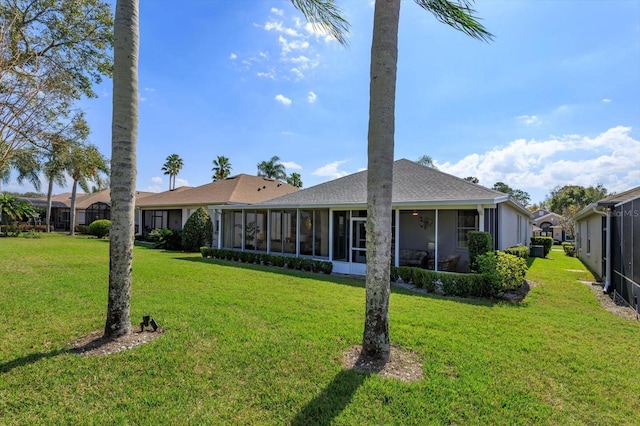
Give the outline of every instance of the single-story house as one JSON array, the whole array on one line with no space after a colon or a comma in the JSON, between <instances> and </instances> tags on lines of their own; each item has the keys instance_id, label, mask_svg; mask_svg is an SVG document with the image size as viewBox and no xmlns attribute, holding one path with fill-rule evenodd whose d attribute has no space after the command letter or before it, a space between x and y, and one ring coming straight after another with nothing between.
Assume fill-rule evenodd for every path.
<instances>
[{"instance_id":1,"label":"single-story house","mask_svg":"<svg viewBox=\"0 0 640 426\"><path fill-rule=\"evenodd\" d=\"M495 249L528 244L532 233L530 212L506 194L467 181L405 159L394 161L393 169L392 220L392 265L421 265L438 270L468 271L468 232L475 230L486 231L492 234ZM217 247L306 257L333 261L334 272L364 275L366 270L367 170L350 175L260 203L249 205L210 205L208 209L221 211L220 232Z\"/></svg>"},{"instance_id":2,"label":"single-story house","mask_svg":"<svg viewBox=\"0 0 640 426\"><path fill-rule=\"evenodd\" d=\"M536 236L548 236L553 238L557 242L567 241L567 235L562 225L563 218L562 215L542 209L540 209L532 213L533 223L533 234Z\"/></svg>"},{"instance_id":3,"label":"single-story house","mask_svg":"<svg viewBox=\"0 0 640 426\"><path fill-rule=\"evenodd\" d=\"M636 187L627 191L607 197L586 207L576 214L575 218L576 240L576 251L579 258L600 278L604 281L604 288L606 292L617 294L637 310L639 309L640 289L640 187Z\"/></svg>"},{"instance_id":4,"label":"single-story house","mask_svg":"<svg viewBox=\"0 0 640 426\"><path fill-rule=\"evenodd\" d=\"M166 228L170 229L181 230L191 214L200 207L207 208L214 224L213 244L217 246L217 237L219 229L219 219L214 208L208 208L212 205L218 206L223 205L252 204L261 202L298 191L296 187L280 181L268 178L243 174L239 174L222 180L218 180L198 187L184 187L151 195L136 201L136 220L144 226L139 230L141 234L146 235L153 230Z\"/></svg>"},{"instance_id":5,"label":"single-story house","mask_svg":"<svg viewBox=\"0 0 640 426\"><path fill-rule=\"evenodd\" d=\"M110 190L105 190L87 194L81 193L76 193L76 225L89 225L94 221L100 219L110 219L111 200L110 199ZM70 227L71 193L68 192L52 196L51 224L54 230L61 231L68 231ZM41 197L39 198L28 198L22 199L28 201L35 207L46 210L47 204L47 197ZM139 200L154 193L149 192L136 191L136 200ZM45 213L41 218L41 222L45 223ZM136 228L139 222L136 219Z\"/></svg>"}]
</instances>

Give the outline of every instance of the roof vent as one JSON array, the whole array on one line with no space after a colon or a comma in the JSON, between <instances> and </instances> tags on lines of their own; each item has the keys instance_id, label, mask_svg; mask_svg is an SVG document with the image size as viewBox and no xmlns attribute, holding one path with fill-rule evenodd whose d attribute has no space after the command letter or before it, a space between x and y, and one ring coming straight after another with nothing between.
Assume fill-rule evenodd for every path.
<instances>
[{"instance_id":1,"label":"roof vent","mask_svg":"<svg viewBox=\"0 0 640 426\"><path fill-rule=\"evenodd\" d=\"M262 189L266 189L266 186L263 186Z\"/></svg>"},{"instance_id":2,"label":"roof vent","mask_svg":"<svg viewBox=\"0 0 640 426\"><path fill-rule=\"evenodd\" d=\"M257 191L261 191L261 190L260 186L257 190Z\"/></svg>"}]
</instances>

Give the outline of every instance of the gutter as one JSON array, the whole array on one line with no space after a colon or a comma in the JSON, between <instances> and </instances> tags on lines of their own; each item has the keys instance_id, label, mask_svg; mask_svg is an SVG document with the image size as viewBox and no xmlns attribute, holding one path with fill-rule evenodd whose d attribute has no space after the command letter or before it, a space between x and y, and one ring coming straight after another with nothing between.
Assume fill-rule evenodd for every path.
<instances>
[{"instance_id":1,"label":"gutter","mask_svg":"<svg viewBox=\"0 0 640 426\"><path fill-rule=\"evenodd\" d=\"M606 265L604 275L605 275L604 292L608 293L611 282L610 278L611 274L611 217L610 210L604 211L597 209L597 206L593 206L592 209L593 212L601 216L606 217L606 235L605 233L606 241L605 253Z\"/></svg>"}]
</instances>

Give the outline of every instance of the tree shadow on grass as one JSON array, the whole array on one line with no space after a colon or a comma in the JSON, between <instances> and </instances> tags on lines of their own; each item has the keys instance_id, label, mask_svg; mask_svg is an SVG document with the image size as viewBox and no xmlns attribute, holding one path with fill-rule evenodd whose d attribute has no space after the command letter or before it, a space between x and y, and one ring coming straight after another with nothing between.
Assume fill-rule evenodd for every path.
<instances>
[{"instance_id":1,"label":"tree shadow on grass","mask_svg":"<svg viewBox=\"0 0 640 426\"><path fill-rule=\"evenodd\" d=\"M350 369L348 370L341 370L327 386L301 410L291 422L292 426L315 425L327 425L332 424L333 420L347 407L356 391L369 375Z\"/></svg>"},{"instance_id":2,"label":"tree shadow on grass","mask_svg":"<svg viewBox=\"0 0 640 426\"><path fill-rule=\"evenodd\" d=\"M71 351L68 349L61 349L48 352L39 352L26 355L4 363L0 365L0 373L7 373L16 368L28 365L33 364L43 359L47 359L55 357L62 354L68 353Z\"/></svg>"}]
</instances>

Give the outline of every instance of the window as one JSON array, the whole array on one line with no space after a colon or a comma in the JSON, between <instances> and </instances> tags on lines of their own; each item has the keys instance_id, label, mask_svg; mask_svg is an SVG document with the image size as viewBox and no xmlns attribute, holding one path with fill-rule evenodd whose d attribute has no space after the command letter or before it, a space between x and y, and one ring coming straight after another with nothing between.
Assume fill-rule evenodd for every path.
<instances>
[{"instance_id":1,"label":"window","mask_svg":"<svg viewBox=\"0 0 640 426\"><path fill-rule=\"evenodd\" d=\"M457 235L457 247L468 247L468 232L478 230L478 212L475 210L458 210Z\"/></svg>"}]
</instances>

